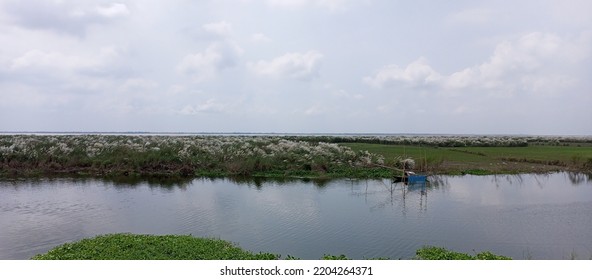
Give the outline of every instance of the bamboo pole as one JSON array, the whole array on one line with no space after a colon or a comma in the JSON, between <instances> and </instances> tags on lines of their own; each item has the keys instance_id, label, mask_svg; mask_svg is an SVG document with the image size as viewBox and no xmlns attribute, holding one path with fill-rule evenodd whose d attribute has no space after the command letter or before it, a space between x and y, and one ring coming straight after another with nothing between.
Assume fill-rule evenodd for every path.
<instances>
[{"instance_id":1,"label":"bamboo pole","mask_svg":"<svg viewBox=\"0 0 592 280\"><path fill-rule=\"evenodd\" d=\"M403 171L403 172L406 170L402 169L401 169L393 167L383 165L374 163L371 164L378 167L380 167L390 169L396 171Z\"/></svg>"}]
</instances>

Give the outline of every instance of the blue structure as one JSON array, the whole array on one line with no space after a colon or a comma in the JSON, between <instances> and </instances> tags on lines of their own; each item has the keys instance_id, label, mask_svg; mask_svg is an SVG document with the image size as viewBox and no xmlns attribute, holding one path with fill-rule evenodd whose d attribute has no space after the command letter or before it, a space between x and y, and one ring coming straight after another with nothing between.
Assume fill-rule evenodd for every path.
<instances>
[{"instance_id":1,"label":"blue structure","mask_svg":"<svg viewBox=\"0 0 592 280\"><path fill-rule=\"evenodd\" d=\"M409 184L422 184L427 183L427 175L418 175L411 171L405 171L403 176L395 176L393 182L401 182Z\"/></svg>"},{"instance_id":2,"label":"blue structure","mask_svg":"<svg viewBox=\"0 0 592 280\"><path fill-rule=\"evenodd\" d=\"M416 183L425 183L427 180L427 176L425 175L410 175L405 179L407 179L407 183L411 184Z\"/></svg>"}]
</instances>

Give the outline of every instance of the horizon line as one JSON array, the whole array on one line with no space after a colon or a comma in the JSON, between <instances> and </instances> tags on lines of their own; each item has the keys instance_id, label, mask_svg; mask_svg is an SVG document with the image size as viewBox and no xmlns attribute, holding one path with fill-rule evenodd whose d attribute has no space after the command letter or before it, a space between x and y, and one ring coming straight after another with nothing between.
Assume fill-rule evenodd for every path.
<instances>
[{"instance_id":1,"label":"horizon line","mask_svg":"<svg viewBox=\"0 0 592 280\"><path fill-rule=\"evenodd\" d=\"M123 134L160 134L181 135L185 134L204 135L308 135L321 136L325 135L329 136L336 135L366 135L370 136L379 135L431 135L435 136L454 135L497 136L565 136L588 137L592 136L591 134L540 134L518 133L437 133L415 132L202 132L189 132L185 131L175 132L151 131L0 131L0 134Z\"/></svg>"}]
</instances>

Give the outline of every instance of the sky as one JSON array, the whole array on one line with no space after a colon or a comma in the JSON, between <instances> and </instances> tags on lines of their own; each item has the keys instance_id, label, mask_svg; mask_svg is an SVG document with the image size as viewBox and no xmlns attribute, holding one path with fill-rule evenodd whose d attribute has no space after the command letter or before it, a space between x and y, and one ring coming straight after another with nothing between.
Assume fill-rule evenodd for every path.
<instances>
[{"instance_id":1,"label":"sky","mask_svg":"<svg viewBox=\"0 0 592 280\"><path fill-rule=\"evenodd\" d=\"M0 131L94 131L314 133L398 133L592 135L592 0L488 1L304 0L221 0L216 1L94 0L0 0Z\"/></svg>"}]
</instances>

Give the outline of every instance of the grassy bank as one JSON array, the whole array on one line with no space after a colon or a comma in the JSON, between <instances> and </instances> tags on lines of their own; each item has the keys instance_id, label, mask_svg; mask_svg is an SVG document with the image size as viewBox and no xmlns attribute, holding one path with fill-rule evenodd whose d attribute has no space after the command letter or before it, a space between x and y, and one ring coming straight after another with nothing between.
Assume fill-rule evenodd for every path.
<instances>
[{"instance_id":1,"label":"grassy bank","mask_svg":"<svg viewBox=\"0 0 592 280\"><path fill-rule=\"evenodd\" d=\"M341 143L353 150L364 150L384 157L387 165L394 164L390 161L398 156L409 157L416 159L416 169L430 173L441 174L475 174L479 175L504 173L502 174L561 171L592 172L592 146L584 145L549 145L533 144L523 147L440 147L376 144L361 143Z\"/></svg>"},{"instance_id":2,"label":"grassy bank","mask_svg":"<svg viewBox=\"0 0 592 280\"><path fill-rule=\"evenodd\" d=\"M376 164L381 164L384 160L381 156L362 151L354 151L347 147L332 143L314 142L278 137L218 136L120 136L98 135L36 136L28 135L0 135L0 176L44 176L52 174L72 174L102 176L134 176L187 177L204 176L208 177L239 176L332 178L341 177L375 177L388 176L385 168L376 168Z\"/></svg>"},{"instance_id":3,"label":"grassy bank","mask_svg":"<svg viewBox=\"0 0 592 280\"><path fill-rule=\"evenodd\" d=\"M229 242L222 240L179 235L166 235L162 236L125 234L110 234L82 240L77 242L64 244L55 248L44 254L37 255L32 259L41 260L274 260L281 259L281 255L269 253L253 253L242 249ZM475 259L486 259L493 260L510 258L495 255L489 252L480 253L475 256L451 251L437 247L425 247L418 250L415 259L456 259L460 260ZM349 259L343 255L338 256L326 255L322 259L330 260L334 259L343 260ZM283 259L296 259L295 257L288 256Z\"/></svg>"},{"instance_id":4,"label":"grassy bank","mask_svg":"<svg viewBox=\"0 0 592 280\"><path fill-rule=\"evenodd\" d=\"M400 167L401 160L409 157L415 159L415 170L436 174L479 174L565 171L592 172L592 140L585 138L579 139L509 138L446 137L410 138L359 137L279 136L147 136L81 135L0 135L0 176L26 176L85 175L104 177L216 177L241 176L287 178L387 178L393 175L393 168ZM411 143L404 146L397 143Z\"/></svg>"}]
</instances>

